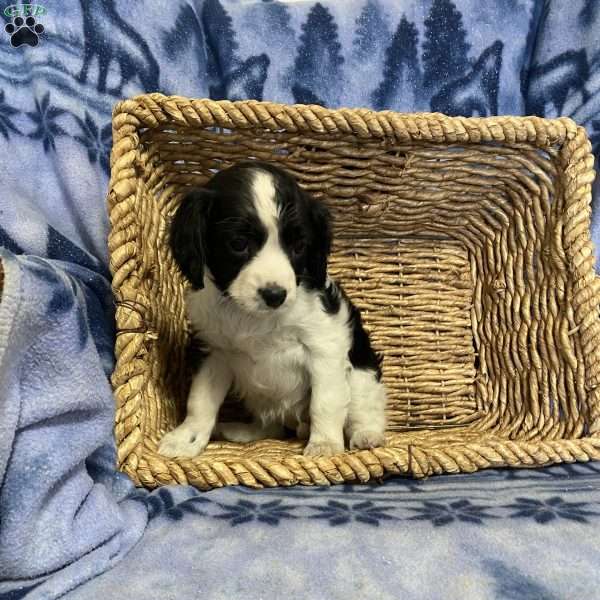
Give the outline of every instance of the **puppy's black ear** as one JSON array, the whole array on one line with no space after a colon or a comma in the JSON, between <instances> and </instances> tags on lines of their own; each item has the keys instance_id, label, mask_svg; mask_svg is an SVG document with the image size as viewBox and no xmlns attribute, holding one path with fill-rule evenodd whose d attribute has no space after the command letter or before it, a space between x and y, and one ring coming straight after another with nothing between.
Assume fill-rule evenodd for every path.
<instances>
[{"instance_id":1,"label":"puppy's black ear","mask_svg":"<svg viewBox=\"0 0 600 600\"><path fill-rule=\"evenodd\" d=\"M194 289L202 289L204 285L204 268L206 261L206 235L208 215L214 198L214 192L204 189L197 189L190 192L185 196L177 210L172 221L170 230L169 243L175 260L184 275L189 281Z\"/></svg>"},{"instance_id":2,"label":"puppy's black ear","mask_svg":"<svg viewBox=\"0 0 600 600\"><path fill-rule=\"evenodd\" d=\"M308 206L311 229L311 243L308 249L308 271L313 287L317 289L324 288L327 275L327 260L331 249L332 237L332 221L330 213L325 204L314 199L308 195Z\"/></svg>"}]
</instances>

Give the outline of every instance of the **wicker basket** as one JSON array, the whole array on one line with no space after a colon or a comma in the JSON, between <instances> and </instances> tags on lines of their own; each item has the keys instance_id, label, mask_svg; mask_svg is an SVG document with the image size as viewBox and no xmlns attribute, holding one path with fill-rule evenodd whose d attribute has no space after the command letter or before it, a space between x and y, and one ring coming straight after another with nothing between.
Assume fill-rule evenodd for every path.
<instances>
[{"instance_id":1,"label":"wicker basket","mask_svg":"<svg viewBox=\"0 0 600 600\"><path fill-rule=\"evenodd\" d=\"M112 380L117 403L116 430L120 467L141 486L188 483L203 489L240 483L251 486L364 482L391 474L422 476L504 466L527 467L600 458L599 344L598 299L589 229L593 161L585 131L568 119L515 118L451 118L438 114L402 114L265 103L195 100L151 94L120 102L114 109L112 167L109 201L112 228L109 240L117 321L116 366ZM340 280L361 310L375 346L384 355L384 380L389 393L387 447L318 459L304 458L300 441L266 441L251 444L213 443L196 459L171 460L157 454L157 441L183 418L190 373L187 364L189 336L184 314L183 281L164 240L167 225L188 185L203 185L214 171L247 157L275 161L290 170L304 187L330 207L335 217L335 246L329 272Z\"/></svg>"}]
</instances>

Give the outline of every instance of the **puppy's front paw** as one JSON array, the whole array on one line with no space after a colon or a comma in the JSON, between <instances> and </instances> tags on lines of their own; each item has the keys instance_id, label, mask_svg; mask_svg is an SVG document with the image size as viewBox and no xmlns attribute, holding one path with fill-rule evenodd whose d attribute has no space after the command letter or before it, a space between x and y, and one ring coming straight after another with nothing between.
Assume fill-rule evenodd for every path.
<instances>
[{"instance_id":1,"label":"puppy's front paw","mask_svg":"<svg viewBox=\"0 0 600 600\"><path fill-rule=\"evenodd\" d=\"M378 431L360 430L352 434L349 445L350 449L369 449L384 446L385 442L384 434Z\"/></svg>"},{"instance_id":2,"label":"puppy's front paw","mask_svg":"<svg viewBox=\"0 0 600 600\"><path fill-rule=\"evenodd\" d=\"M312 441L307 444L303 452L304 456L332 456L344 452L344 445L339 443L325 440L326 441Z\"/></svg>"},{"instance_id":3,"label":"puppy's front paw","mask_svg":"<svg viewBox=\"0 0 600 600\"><path fill-rule=\"evenodd\" d=\"M164 436L159 444L158 450L160 454L169 457L195 457L203 451L208 443L209 436L204 433L205 428L198 424L185 421L175 429Z\"/></svg>"}]
</instances>

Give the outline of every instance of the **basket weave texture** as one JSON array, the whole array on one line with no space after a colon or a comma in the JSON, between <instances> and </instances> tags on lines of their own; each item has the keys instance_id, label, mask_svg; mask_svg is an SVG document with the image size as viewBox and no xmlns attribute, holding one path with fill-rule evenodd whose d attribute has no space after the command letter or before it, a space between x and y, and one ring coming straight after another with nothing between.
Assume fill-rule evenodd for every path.
<instances>
[{"instance_id":1,"label":"basket weave texture","mask_svg":"<svg viewBox=\"0 0 600 600\"><path fill-rule=\"evenodd\" d=\"M117 406L115 427L120 467L139 485L191 484L203 489L234 484L262 486L364 482L394 473L421 477L442 473L470 472L487 467L530 467L600 458L600 328L593 253L589 230L593 160L585 131L569 119L548 120L532 117L452 118L439 114L404 114L266 103L199 100L150 94L119 102L113 113L112 173L108 200L111 225L109 248L117 310L116 366L112 379ZM184 313L184 281L165 242L168 223L188 187L204 184L216 171L248 157L272 161L289 170L304 188L329 206L335 219L335 242L329 268L361 310L375 347L384 355L383 372L389 396L387 446L317 459L302 456L301 442L268 440L249 444L214 442L195 459L168 459L157 454L157 441L183 419L190 380L189 332Z\"/></svg>"}]
</instances>

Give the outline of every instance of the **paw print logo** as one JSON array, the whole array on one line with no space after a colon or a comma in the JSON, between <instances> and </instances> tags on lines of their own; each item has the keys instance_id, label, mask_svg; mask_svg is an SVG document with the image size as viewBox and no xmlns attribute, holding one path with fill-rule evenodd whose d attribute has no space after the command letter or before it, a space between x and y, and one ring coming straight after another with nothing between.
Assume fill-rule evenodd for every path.
<instances>
[{"instance_id":1,"label":"paw print logo","mask_svg":"<svg viewBox=\"0 0 600 600\"><path fill-rule=\"evenodd\" d=\"M41 23L36 23L36 19L32 16L25 18L18 16L13 18L11 23L6 24L5 30L10 36L10 42L13 47L18 47L24 44L34 47L38 45L39 41L39 37L44 31L44 27Z\"/></svg>"}]
</instances>

